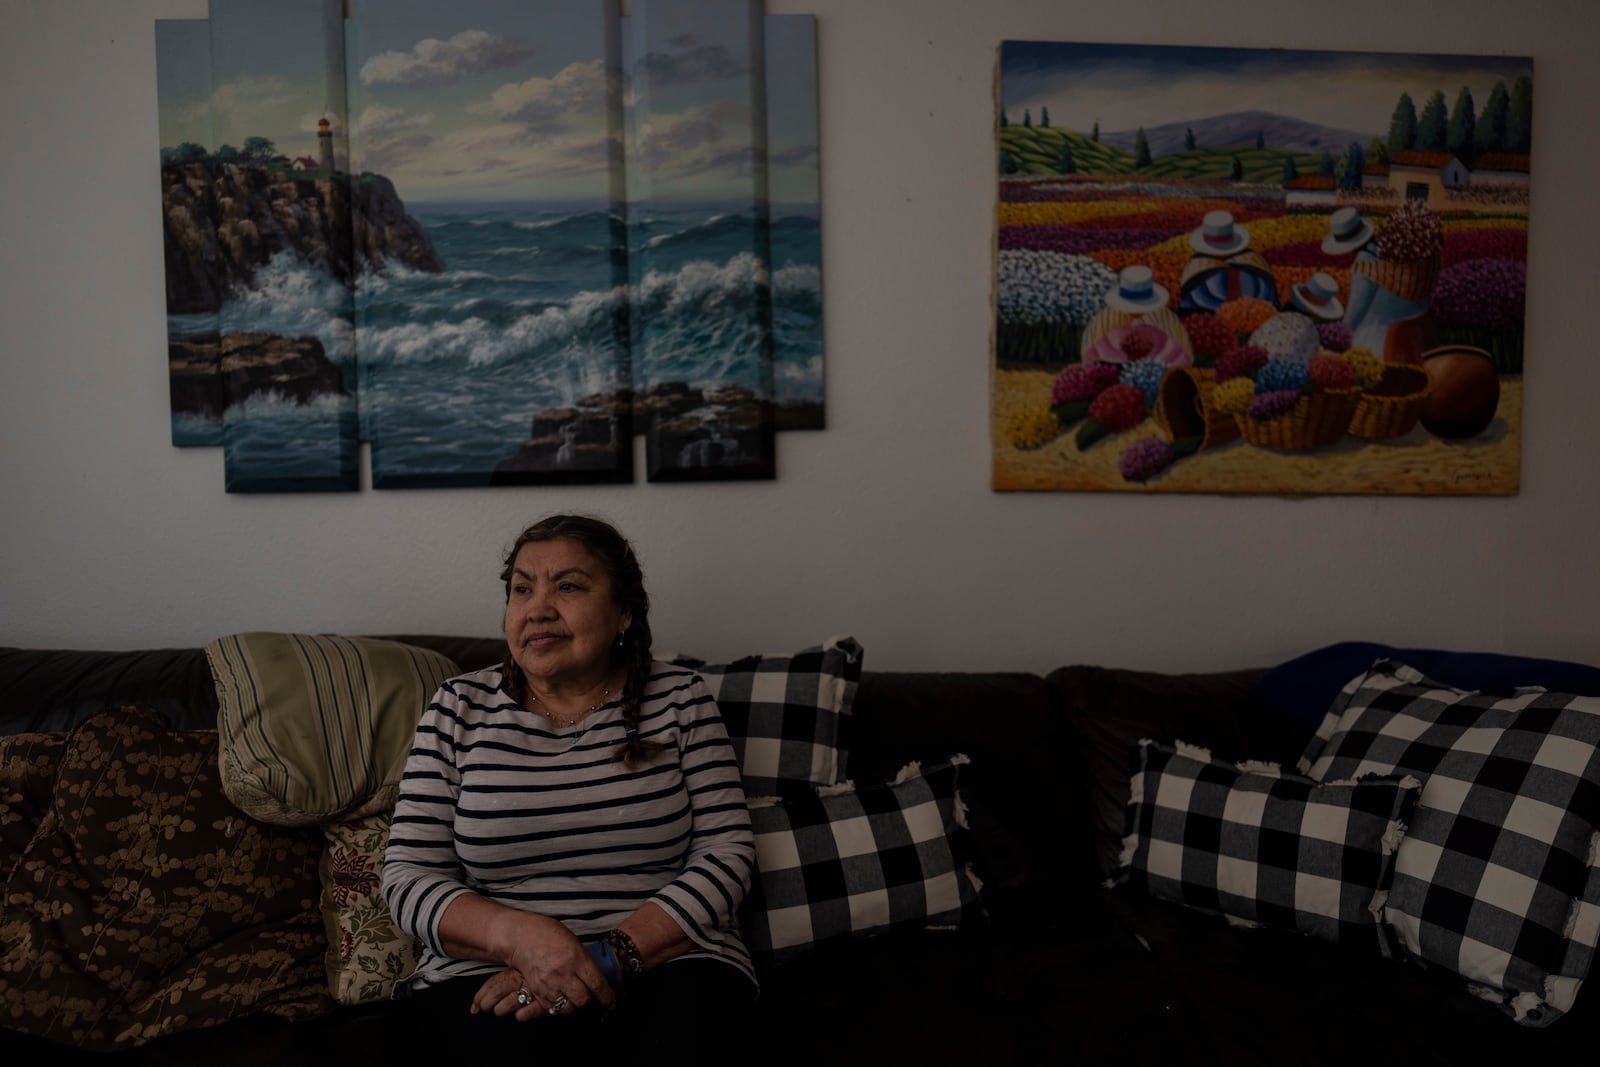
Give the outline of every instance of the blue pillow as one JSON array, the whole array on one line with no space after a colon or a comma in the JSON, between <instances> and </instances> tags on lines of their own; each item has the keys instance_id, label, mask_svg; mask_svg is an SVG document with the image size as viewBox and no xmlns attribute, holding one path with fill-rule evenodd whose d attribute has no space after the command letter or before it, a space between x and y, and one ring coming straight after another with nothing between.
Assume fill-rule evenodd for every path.
<instances>
[{"instance_id":1,"label":"blue pillow","mask_svg":"<svg viewBox=\"0 0 1600 1067\"><path fill-rule=\"evenodd\" d=\"M1353 678L1366 672L1377 659L1391 659L1403 662L1431 678L1459 689L1476 690L1530 686L1587 696L1600 696L1600 668L1564 661L1523 657L1496 653L1459 652L1434 649L1400 649L1372 642L1340 642L1314 650L1265 671L1253 687L1269 707L1313 726L1319 725L1342 688Z\"/></svg>"}]
</instances>

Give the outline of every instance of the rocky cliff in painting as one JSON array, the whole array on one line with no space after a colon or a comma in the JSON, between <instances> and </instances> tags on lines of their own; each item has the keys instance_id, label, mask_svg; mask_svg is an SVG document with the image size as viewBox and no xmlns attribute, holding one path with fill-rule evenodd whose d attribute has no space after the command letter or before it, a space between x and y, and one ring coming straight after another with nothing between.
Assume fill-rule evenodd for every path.
<instances>
[{"instance_id":1,"label":"rocky cliff in painting","mask_svg":"<svg viewBox=\"0 0 1600 1067\"><path fill-rule=\"evenodd\" d=\"M703 390L680 380L653 384L636 396L627 390L590 395L570 407L546 409L533 415L528 441L515 453L496 465L490 485L518 484L573 472L615 469L620 448L630 448L634 429L652 436L660 461L667 467L709 471L746 465L770 453L774 411L771 401L733 384Z\"/></svg>"},{"instance_id":2,"label":"rocky cliff in painting","mask_svg":"<svg viewBox=\"0 0 1600 1067\"><path fill-rule=\"evenodd\" d=\"M286 249L348 285L360 268L382 271L389 262L429 273L445 269L424 228L407 213L391 181L379 175L329 179L251 165L195 163L162 167L162 199L168 314L201 313L217 309L228 290L251 283L256 270Z\"/></svg>"},{"instance_id":3,"label":"rocky cliff in painting","mask_svg":"<svg viewBox=\"0 0 1600 1067\"><path fill-rule=\"evenodd\" d=\"M328 358L320 341L313 336L285 337L263 332L238 332L219 337L214 334L169 343L169 376L171 405L173 412L220 419L224 407L258 394L273 394L303 405L322 395L339 395L347 392L339 367Z\"/></svg>"}]
</instances>

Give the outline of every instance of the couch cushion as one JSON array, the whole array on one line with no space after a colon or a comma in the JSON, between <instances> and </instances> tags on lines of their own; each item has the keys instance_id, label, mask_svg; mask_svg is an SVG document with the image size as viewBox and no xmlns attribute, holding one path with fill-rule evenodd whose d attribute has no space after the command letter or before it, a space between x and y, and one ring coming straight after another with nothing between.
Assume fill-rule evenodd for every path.
<instances>
[{"instance_id":1,"label":"couch cushion","mask_svg":"<svg viewBox=\"0 0 1600 1067\"><path fill-rule=\"evenodd\" d=\"M1096 888L1104 877L1090 848L1085 811L1087 792L1051 688L1042 676L1018 672L863 672L850 718L850 778L862 785L889 780L906 762L937 763L960 750L973 760L961 771L961 787L970 829L968 840L974 871L983 882L985 905L991 912L1053 908L1063 891Z\"/></svg>"},{"instance_id":2,"label":"couch cushion","mask_svg":"<svg viewBox=\"0 0 1600 1067\"><path fill-rule=\"evenodd\" d=\"M205 647L218 690L223 786L230 799L254 818L282 825L301 825L357 817L393 807L419 716L442 682L457 673L456 665L438 653L381 639L254 632L234 634L212 641Z\"/></svg>"},{"instance_id":3,"label":"couch cushion","mask_svg":"<svg viewBox=\"0 0 1600 1067\"><path fill-rule=\"evenodd\" d=\"M325 845L319 870L323 884L320 905L327 943L326 966L330 991L337 1002L351 1004L388 1000L393 995L396 982L413 971L420 952L417 940L398 930L380 893L384 855L393 814L389 810L358 819L331 823L324 827Z\"/></svg>"},{"instance_id":4,"label":"couch cushion","mask_svg":"<svg viewBox=\"0 0 1600 1067\"><path fill-rule=\"evenodd\" d=\"M126 707L97 713L71 731L54 780L49 809L6 886L0 918L0 1009L11 1028L91 1050L128 1049L170 1032L213 1025L259 1010L305 1019L329 1008L322 968L321 922L316 910L318 833L265 826L230 806L217 783L215 732L169 730L154 712Z\"/></svg>"},{"instance_id":5,"label":"couch cushion","mask_svg":"<svg viewBox=\"0 0 1600 1067\"><path fill-rule=\"evenodd\" d=\"M1055 670L1048 679L1060 702L1088 783L1092 834L1102 877L1110 877L1118 867L1124 837L1130 778L1137 765L1139 740L1146 738L1170 743L1180 738L1230 760L1261 760L1290 765L1299 756L1312 729L1268 709L1251 688L1260 671L1248 670L1192 674L1170 674L1080 665Z\"/></svg>"},{"instance_id":6,"label":"couch cushion","mask_svg":"<svg viewBox=\"0 0 1600 1067\"><path fill-rule=\"evenodd\" d=\"M1204 1022L1188 1011L1147 950L1091 899L1078 892L1058 894L1050 909L1030 914L1022 924L969 925L958 932L899 932L852 943L845 954L823 953L761 970L762 992L753 1009L755 1059L764 1065L873 1064L1007 1065L1018 1064L1213 1064L1193 1040ZM1233 1012L1232 1019L1250 1018L1247 1009Z\"/></svg>"},{"instance_id":7,"label":"couch cushion","mask_svg":"<svg viewBox=\"0 0 1600 1067\"><path fill-rule=\"evenodd\" d=\"M508 650L504 634L491 637L468 637L421 634L375 634L370 636L430 650L439 653L456 664L462 674L501 664L505 660Z\"/></svg>"},{"instance_id":8,"label":"couch cushion","mask_svg":"<svg viewBox=\"0 0 1600 1067\"><path fill-rule=\"evenodd\" d=\"M50 806L59 764L66 747L66 735L58 733L0 735L0 889L5 886L41 825Z\"/></svg>"},{"instance_id":9,"label":"couch cushion","mask_svg":"<svg viewBox=\"0 0 1600 1067\"><path fill-rule=\"evenodd\" d=\"M1346 689L1307 750L1303 766L1318 779L1407 772L1424 780L1422 794L1396 858L1394 880L1384 913L1408 953L1465 977L1479 995L1495 1001L1526 1024L1545 1025L1570 1008L1592 961L1600 930L1600 700L1533 688L1468 692L1433 681L1407 665L1383 660Z\"/></svg>"},{"instance_id":10,"label":"couch cushion","mask_svg":"<svg viewBox=\"0 0 1600 1067\"><path fill-rule=\"evenodd\" d=\"M0 648L0 734L66 732L92 714L108 707L136 704L153 710L175 729L214 729L216 724L216 695L206 659L200 648L121 651L88 651L11 648Z\"/></svg>"},{"instance_id":11,"label":"couch cushion","mask_svg":"<svg viewBox=\"0 0 1600 1067\"><path fill-rule=\"evenodd\" d=\"M907 765L893 782L856 789L848 784L822 789L808 799L753 798L750 803L758 872L740 916L747 944L757 962L782 962L810 954L818 947L897 929L956 928L977 903L978 884L968 868L956 774L967 758L959 756L936 766Z\"/></svg>"},{"instance_id":12,"label":"couch cushion","mask_svg":"<svg viewBox=\"0 0 1600 1067\"><path fill-rule=\"evenodd\" d=\"M1147 1014L1153 1024L1174 1016L1184 1019L1183 1038L1138 1063L1270 1067L1284 1064L1347 1067L1352 1064L1466 1065L1471 1064L1580 1064L1592 1059L1600 1032L1585 989L1576 1012L1550 1028L1534 1029L1513 1025L1497 1008L1465 993L1457 977L1437 968L1422 969L1405 960L1377 958L1269 927L1247 935L1205 914L1120 887L1106 894L1117 919L1138 937L1168 999ZM1080 965L1093 972L1095 961L1080 959Z\"/></svg>"},{"instance_id":13,"label":"couch cushion","mask_svg":"<svg viewBox=\"0 0 1600 1067\"><path fill-rule=\"evenodd\" d=\"M1292 659L1262 673L1254 687L1268 705L1315 728L1322 722L1335 698L1349 681L1364 674L1377 660L1388 659L1409 664L1427 676L1461 689L1484 689L1529 686L1592 696L1600 695L1600 668L1570 662L1500 654L1412 648L1402 649L1378 643L1350 641L1327 645Z\"/></svg>"},{"instance_id":14,"label":"couch cushion","mask_svg":"<svg viewBox=\"0 0 1600 1067\"><path fill-rule=\"evenodd\" d=\"M688 656L657 655L660 659L694 669L703 678L716 700L739 760L747 795L802 795L813 786L835 784L845 778L848 750L847 723L862 668L862 647L851 637L832 637L820 645L792 654L750 655L725 664L714 664Z\"/></svg>"},{"instance_id":15,"label":"couch cushion","mask_svg":"<svg viewBox=\"0 0 1600 1067\"><path fill-rule=\"evenodd\" d=\"M1117 879L1157 897L1251 923L1276 926L1387 956L1389 947L1379 915L1393 872L1393 858L1421 785L1414 777L1376 776L1349 782L1323 782L1284 772L1275 764L1233 765L1191 745L1140 744L1140 766L1132 781L1127 838Z\"/></svg>"}]
</instances>

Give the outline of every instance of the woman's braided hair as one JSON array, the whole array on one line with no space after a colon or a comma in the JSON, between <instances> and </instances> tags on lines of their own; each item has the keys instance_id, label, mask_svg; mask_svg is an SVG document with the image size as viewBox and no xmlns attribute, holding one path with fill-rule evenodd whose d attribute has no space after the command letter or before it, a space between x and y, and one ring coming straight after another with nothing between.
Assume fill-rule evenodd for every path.
<instances>
[{"instance_id":1,"label":"woman's braided hair","mask_svg":"<svg viewBox=\"0 0 1600 1067\"><path fill-rule=\"evenodd\" d=\"M620 697L626 740L615 749L612 756L631 768L650 761L663 750L663 744L643 738L638 732L642 698L652 671L652 636L648 618L649 602L640 565L630 542L616 529L604 520L582 515L552 515L524 529L505 557L501 578L508 602L515 561L523 545L566 539L580 544L605 568L615 606L631 615L630 625L612 646L612 655L624 663L626 674ZM503 688L517 702L527 706L526 680L509 649L502 664Z\"/></svg>"}]
</instances>

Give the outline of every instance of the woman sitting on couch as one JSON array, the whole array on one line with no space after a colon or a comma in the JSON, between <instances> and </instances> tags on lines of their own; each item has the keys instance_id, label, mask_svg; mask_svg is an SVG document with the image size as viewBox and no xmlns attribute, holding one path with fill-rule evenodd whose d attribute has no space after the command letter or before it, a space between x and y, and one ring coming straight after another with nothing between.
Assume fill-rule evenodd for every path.
<instances>
[{"instance_id":1,"label":"woman sitting on couch","mask_svg":"<svg viewBox=\"0 0 1600 1067\"><path fill-rule=\"evenodd\" d=\"M754 860L750 823L736 760L714 700L695 672L652 661L647 594L633 548L610 524L582 516L554 516L525 529L506 558L504 569L506 658L502 665L449 679L438 691L419 723L402 782L383 872L383 895L399 927L424 945L412 984L416 1038L448 1051L497 1049L554 1063L582 1053L582 1062L643 1062L661 1033L695 1034L694 1058L716 1060L732 1051L738 1022L755 995L754 974L733 917L751 882Z\"/></svg>"}]
</instances>

